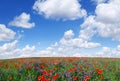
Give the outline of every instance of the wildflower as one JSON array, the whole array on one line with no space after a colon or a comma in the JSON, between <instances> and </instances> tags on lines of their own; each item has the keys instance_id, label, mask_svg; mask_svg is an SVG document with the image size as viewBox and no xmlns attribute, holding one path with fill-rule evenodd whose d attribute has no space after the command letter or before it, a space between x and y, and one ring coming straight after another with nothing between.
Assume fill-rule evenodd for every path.
<instances>
[{"instance_id":1,"label":"wildflower","mask_svg":"<svg viewBox=\"0 0 120 81\"><path fill-rule=\"evenodd\" d=\"M51 78L55 81L59 76L58 72L57 74L56 74Z\"/></svg>"},{"instance_id":2,"label":"wildflower","mask_svg":"<svg viewBox=\"0 0 120 81\"><path fill-rule=\"evenodd\" d=\"M50 81L50 78L48 78L47 81Z\"/></svg>"},{"instance_id":3,"label":"wildflower","mask_svg":"<svg viewBox=\"0 0 120 81\"><path fill-rule=\"evenodd\" d=\"M17 69L20 67L16 64L14 64L14 67Z\"/></svg>"},{"instance_id":4,"label":"wildflower","mask_svg":"<svg viewBox=\"0 0 120 81\"><path fill-rule=\"evenodd\" d=\"M56 77L60 77L59 76L58 72L57 74L55 74Z\"/></svg>"},{"instance_id":5,"label":"wildflower","mask_svg":"<svg viewBox=\"0 0 120 81\"><path fill-rule=\"evenodd\" d=\"M7 79L10 81L12 81L12 77L11 77Z\"/></svg>"},{"instance_id":6,"label":"wildflower","mask_svg":"<svg viewBox=\"0 0 120 81\"><path fill-rule=\"evenodd\" d=\"M34 62L31 61L28 63L32 64Z\"/></svg>"},{"instance_id":7,"label":"wildflower","mask_svg":"<svg viewBox=\"0 0 120 81\"><path fill-rule=\"evenodd\" d=\"M100 80L101 80L105 77L102 76L100 76Z\"/></svg>"},{"instance_id":8,"label":"wildflower","mask_svg":"<svg viewBox=\"0 0 120 81\"><path fill-rule=\"evenodd\" d=\"M54 68L54 70L57 70L57 68Z\"/></svg>"},{"instance_id":9,"label":"wildflower","mask_svg":"<svg viewBox=\"0 0 120 81\"><path fill-rule=\"evenodd\" d=\"M40 65L40 68L43 69L44 69L44 65Z\"/></svg>"},{"instance_id":10,"label":"wildflower","mask_svg":"<svg viewBox=\"0 0 120 81\"><path fill-rule=\"evenodd\" d=\"M97 73L100 75L102 74L102 70L99 69Z\"/></svg>"},{"instance_id":11,"label":"wildflower","mask_svg":"<svg viewBox=\"0 0 120 81\"><path fill-rule=\"evenodd\" d=\"M95 68L97 72L99 69L99 68Z\"/></svg>"},{"instance_id":12,"label":"wildflower","mask_svg":"<svg viewBox=\"0 0 120 81\"><path fill-rule=\"evenodd\" d=\"M38 76L38 81L42 80L41 79L41 76Z\"/></svg>"},{"instance_id":13,"label":"wildflower","mask_svg":"<svg viewBox=\"0 0 120 81\"><path fill-rule=\"evenodd\" d=\"M50 73L54 71L50 70L48 70L49 73L50 71Z\"/></svg>"},{"instance_id":14,"label":"wildflower","mask_svg":"<svg viewBox=\"0 0 120 81\"><path fill-rule=\"evenodd\" d=\"M76 71L76 68L73 68L74 71Z\"/></svg>"},{"instance_id":15,"label":"wildflower","mask_svg":"<svg viewBox=\"0 0 120 81\"><path fill-rule=\"evenodd\" d=\"M28 65L27 68L28 70L32 69L32 66Z\"/></svg>"},{"instance_id":16,"label":"wildflower","mask_svg":"<svg viewBox=\"0 0 120 81\"><path fill-rule=\"evenodd\" d=\"M67 71L70 72L74 71L73 70L73 68L71 68Z\"/></svg>"},{"instance_id":17,"label":"wildflower","mask_svg":"<svg viewBox=\"0 0 120 81\"><path fill-rule=\"evenodd\" d=\"M56 65L57 65L57 62L54 61L53 64Z\"/></svg>"},{"instance_id":18,"label":"wildflower","mask_svg":"<svg viewBox=\"0 0 120 81\"><path fill-rule=\"evenodd\" d=\"M52 75L48 73L47 76L48 76Z\"/></svg>"},{"instance_id":19,"label":"wildflower","mask_svg":"<svg viewBox=\"0 0 120 81\"><path fill-rule=\"evenodd\" d=\"M74 81L78 80L77 79L77 77L75 75L73 79L74 79Z\"/></svg>"},{"instance_id":20,"label":"wildflower","mask_svg":"<svg viewBox=\"0 0 120 81\"><path fill-rule=\"evenodd\" d=\"M43 74L42 76L38 76L38 81L46 81L46 80Z\"/></svg>"},{"instance_id":21,"label":"wildflower","mask_svg":"<svg viewBox=\"0 0 120 81\"><path fill-rule=\"evenodd\" d=\"M44 74L42 75L44 75L48 74L47 73L46 69L45 71L44 69L42 73Z\"/></svg>"},{"instance_id":22,"label":"wildflower","mask_svg":"<svg viewBox=\"0 0 120 81\"><path fill-rule=\"evenodd\" d=\"M86 76L84 80L84 81L88 81L90 78L90 76Z\"/></svg>"},{"instance_id":23,"label":"wildflower","mask_svg":"<svg viewBox=\"0 0 120 81\"><path fill-rule=\"evenodd\" d=\"M82 65L80 65L79 68L82 69Z\"/></svg>"},{"instance_id":24,"label":"wildflower","mask_svg":"<svg viewBox=\"0 0 120 81\"><path fill-rule=\"evenodd\" d=\"M41 77L41 81L46 81L45 78L45 76L43 74Z\"/></svg>"}]
</instances>

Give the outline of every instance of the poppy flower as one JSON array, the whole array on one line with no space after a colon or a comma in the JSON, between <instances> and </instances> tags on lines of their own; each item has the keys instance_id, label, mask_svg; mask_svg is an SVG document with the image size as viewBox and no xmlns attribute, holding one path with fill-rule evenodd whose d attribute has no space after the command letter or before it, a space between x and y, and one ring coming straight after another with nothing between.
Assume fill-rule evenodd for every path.
<instances>
[{"instance_id":1,"label":"poppy flower","mask_svg":"<svg viewBox=\"0 0 120 81\"><path fill-rule=\"evenodd\" d=\"M101 75L103 71L102 70L98 70L97 74L98 73L100 75Z\"/></svg>"},{"instance_id":2,"label":"poppy flower","mask_svg":"<svg viewBox=\"0 0 120 81\"><path fill-rule=\"evenodd\" d=\"M77 77L75 75L73 79L74 79L74 81L78 80L77 79Z\"/></svg>"},{"instance_id":3,"label":"poppy flower","mask_svg":"<svg viewBox=\"0 0 120 81\"><path fill-rule=\"evenodd\" d=\"M40 68L43 69L44 69L44 65L40 65Z\"/></svg>"},{"instance_id":4,"label":"poppy flower","mask_svg":"<svg viewBox=\"0 0 120 81\"><path fill-rule=\"evenodd\" d=\"M32 69L32 66L28 65L27 68L28 70Z\"/></svg>"},{"instance_id":5,"label":"poppy flower","mask_svg":"<svg viewBox=\"0 0 120 81\"><path fill-rule=\"evenodd\" d=\"M47 71L45 70L43 70L43 75L46 75L47 73Z\"/></svg>"},{"instance_id":6,"label":"poppy flower","mask_svg":"<svg viewBox=\"0 0 120 81\"><path fill-rule=\"evenodd\" d=\"M42 80L41 79L41 76L38 76L38 81Z\"/></svg>"},{"instance_id":7,"label":"poppy flower","mask_svg":"<svg viewBox=\"0 0 120 81\"><path fill-rule=\"evenodd\" d=\"M12 77L11 77L7 79L10 81L12 81Z\"/></svg>"},{"instance_id":8,"label":"poppy flower","mask_svg":"<svg viewBox=\"0 0 120 81\"><path fill-rule=\"evenodd\" d=\"M82 69L82 65L80 65L79 68Z\"/></svg>"},{"instance_id":9,"label":"poppy flower","mask_svg":"<svg viewBox=\"0 0 120 81\"><path fill-rule=\"evenodd\" d=\"M89 81L90 77L91 76L86 76L84 80L85 81Z\"/></svg>"},{"instance_id":10,"label":"poppy flower","mask_svg":"<svg viewBox=\"0 0 120 81\"><path fill-rule=\"evenodd\" d=\"M57 74L56 74L51 78L54 80L56 80L59 76L58 72Z\"/></svg>"}]
</instances>

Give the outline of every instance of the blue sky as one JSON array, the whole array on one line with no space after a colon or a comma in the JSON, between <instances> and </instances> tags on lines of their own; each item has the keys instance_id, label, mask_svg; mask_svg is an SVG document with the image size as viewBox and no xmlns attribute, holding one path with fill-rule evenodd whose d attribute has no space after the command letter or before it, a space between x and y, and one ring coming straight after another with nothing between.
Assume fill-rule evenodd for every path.
<instances>
[{"instance_id":1,"label":"blue sky","mask_svg":"<svg viewBox=\"0 0 120 81\"><path fill-rule=\"evenodd\" d=\"M120 21L119 16L120 12L119 7L120 9L120 1L118 0L60 0L62 1L56 0L11 0L13 1L5 0L1 0L0 3L0 57L1 59L8 58L31 57L48 56L75 56L79 57L83 56L94 57L120 57L120 25Z\"/></svg>"}]
</instances>

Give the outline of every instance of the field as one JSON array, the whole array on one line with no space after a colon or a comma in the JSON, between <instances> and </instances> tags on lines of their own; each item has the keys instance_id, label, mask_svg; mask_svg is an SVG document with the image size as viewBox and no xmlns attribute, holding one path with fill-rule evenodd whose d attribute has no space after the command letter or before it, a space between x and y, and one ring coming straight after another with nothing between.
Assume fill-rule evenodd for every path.
<instances>
[{"instance_id":1,"label":"field","mask_svg":"<svg viewBox=\"0 0 120 81\"><path fill-rule=\"evenodd\" d=\"M83 58L71 57L72 58L68 57L42 57L44 58L40 57L42 58L26 58L14 59L0 60L0 81L120 81L120 59L110 58L89 58L81 57Z\"/></svg>"}]
</instances>

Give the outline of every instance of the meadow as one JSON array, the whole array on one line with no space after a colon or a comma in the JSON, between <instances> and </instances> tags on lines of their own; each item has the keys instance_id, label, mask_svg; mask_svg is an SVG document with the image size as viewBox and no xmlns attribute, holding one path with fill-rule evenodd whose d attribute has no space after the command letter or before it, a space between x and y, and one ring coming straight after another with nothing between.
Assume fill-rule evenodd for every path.
<instances>
[{"instance_id":1,"label":"meadow","mask_svg":"<svg viewBox=\"0 0 120 81\"><path fill-rule=\"evenodd\" d=\"M120 81L120 59L114 58L92 58L80 57L82 58L74 57L42 57L38 58L26 58L12 59L0 60L0 81Z\"/></svg>"}]
</instances>

